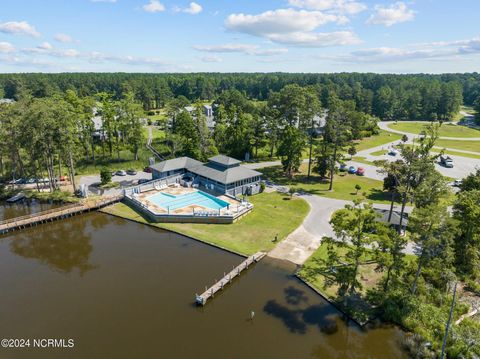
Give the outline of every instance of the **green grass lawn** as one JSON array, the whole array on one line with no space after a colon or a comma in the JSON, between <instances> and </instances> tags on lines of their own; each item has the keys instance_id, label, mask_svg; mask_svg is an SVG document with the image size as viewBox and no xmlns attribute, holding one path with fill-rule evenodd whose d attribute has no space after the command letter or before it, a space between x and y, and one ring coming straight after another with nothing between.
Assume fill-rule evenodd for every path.
<instances>
[{"instance_id":1,"label":"green grass lawn","mask_svg":"<svg viewBox=\"0 0 480 359\"><path fill-rule=\"evenodd\" d=\"M385 154L389 151L385 150L378 150L380 151L371 152L370 155L376 156L380 156Z\"/></svg>"},{"instance_id":2,"label":"green grass lawn","mask_svg":"<svg viewBox=\"0 0 480 359\"><path fill-rule=\"evenodd\" d=\"M450 140L438 139L435 144L437 147L455 149L470 151L475 152L479 152L480 154L480 141L468 141L454 140Z\"/></svg>"},{"instance_id":3,"label":"green grass lawn","mask_svg":"<svg viewBox=\"0 0 480 359\"><path fill-rule=\"evenodd\" d=\"M395 141L400 140L402 136L401 135L382 130L378 133L380 134L369 137L364 138L358 143L356 147L357 151L360 151L379 146Z\"/></svg>"},{"instance_id":4,"label":"green grass lawn","mask_svg":"<svg viewBox=\"0 0 480 359\"><path fill-rule=\"evenodd\" d=\"M133 158L133 153L128 150L124 150L120 151L120 159L118 159L116 153L113 154L113 158L107 157L109 156L103 157L98 152L95 165L92 161L85 162L84 160L78 162L75 168L77 176L78 175L98 174L103 167L107 167L112 171L132 169L139 170L143 170L144 167L148 165L148 158L152 156L151 152L147 148L142 146L139 151L139 158L136 162Z\"/></svg>"},{"instance_id":5,"label":"green grass lawn","mask_svg":"<svg viewBox=\"0 0 480 359\"><path fill-rule=\"evenodd\" d=\"M265 175L263 177L272 181L277 184L294 187L298 190L321 196L345 200L352 200L356 198L362 198L362 193L365 192L365 199L370 202L375 203L389 203L389 194L383 191L383 182L369 178L343 173L334 176L334 191L328 191L329 183L327 179L323 179L313 171L310 180L307 179L307 164L302 164L300 168L300 172L295 175L293 179L287 178L283 173L281 166L270 167L259 170ZM356 195L355 184L361 185L361 190Z\"/></svg>"},{"instance_id":6,"label":"green grass lawn","mask_svg":"<svg viewBox=\"0 0 480 359\"><path fill-rule=\"evenodd\" d=\"M450 155L460 156L469 158L480 159L480 154L476 155L477 154L472 154L454 151L448 150L444 150L444 153ZM433 151L435 152L437 150L439 151L443 149L442 147L435 147Z\"/></svg>"},{"instance_id":7,"label":"green grass lawn","mask_svg":"<svg viewBox=\"0 0 480 359\"><path fill-rule=\"evenodd\" d=\"M307 202L299 198L290 199L289 196L276 193L264 193L249 197L249 201L254 204L254 210L233 224L195 224L183 223L179 224L165 223L149 223L159 228L175 231L213 245L222 247L247 256L262 250L267 251L273 248L277 244L271 241L278 235L279 242L299 226L309 211L309 206ZM137 212L124 204L120 203L106 208L105 212L113 214L143 223L149 222Z\"/></svg>"},{"instance_id":8,"label":"green grass lawn","mask_svg":"<svg viewBox=\"0 0 480 359\"><path fill-rule=\"evenodd\" d=\"M325 284L329 274L324 263L328 256L327 246L324 242L304 264L297 275L305 281L315 288L331 301L335 303L357 321L361 323L370 318L374 313L373 308L365 301L364 297L367 291L377 286L383 276L382 272L376 271L376 264L370 262L373 258L372 254L367 252L360 260L363 264L359 266L358 278L362 286L357 295L347 298L347 307L344 307L344 302L337 295L338 285L326 286ZM336 247L336 251L342 263L347 249L343 247Z\"/></svg>"},{"instance_id":9,"label":"green grass lawn","mask_svg":"<svg viewBox=\"0 0 480 359\"><path fill-rule=\"evenodd\" d=\"M465 126L461 126L452 124L444 123L439 130L439 136L444 137L469 138L480 137L480 130L470 128ZM414 134L418 134L425 129L429 122L421 123L423 122L400 122L396 123L389 124L389 128Z\"/></svg>"},{"instance_id":10,"label":"green grass lawn","mask_svg":"<svg viewBox=\"0 0 480 359\"><path fill-rule=\"evenodd\" d=\"M352 161L358 162L371 165L371 164L375 164L371 161L369 161L364 157L358 156L354 156L352 159Z\"/></svg>"}]
</instances>

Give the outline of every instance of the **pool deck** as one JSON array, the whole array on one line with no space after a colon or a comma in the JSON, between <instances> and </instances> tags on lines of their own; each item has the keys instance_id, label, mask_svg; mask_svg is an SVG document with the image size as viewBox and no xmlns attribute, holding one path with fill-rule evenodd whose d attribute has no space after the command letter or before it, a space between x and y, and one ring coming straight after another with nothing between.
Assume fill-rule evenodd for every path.
<instances>
[{"instance_id":1,"label":"pool deck","mask_svg":"<svg viewBox=\"0 0 480 359\"><path fill-rule=\"evenodd\" d=\"M148 209L152 209L155 213L174 214L180 214L178 215L187 214L191 214L195 211L214 211L219 212L217 210L197 204L193 204L182 207L168 212L167 209L154 203L154 202L148 199L158 193L164 193L173 195L178 196L190 193L198 192L200 190L193 188L188 188L180 187L170 186L160 190L155 189L136 195L136 199L146 205ZM217 198L221 200L230 204L230 206L234 206L239 204L238 201L223 195L219 196L213 195ZM226 214L230 211L225 208L220 210L220 214ZM203 191L201 191L207 193L209 192Z\"/></svg>"},{"instance_id":2,"label":"pool deck","mask_svg":"<svg viewBox=\"0 0 480 359\"><path fill-rule=\"evenodd\" d=\"M139 211L152 222L177 223L193 223L226 224L233 223L248 213L253 209L253 205L245 201L226 195L215 193L207 189L202 188L183 187L172 179L170 183L164 179L158 179L125 190L125 202ZM220 209L215 209L197 204L187 204L183 207L174 209L166 208L154 202L151 197L161 193L177 196L193 193L199 191L203 192L227 203L229 205Z\"/></svg>"}]
</instances>

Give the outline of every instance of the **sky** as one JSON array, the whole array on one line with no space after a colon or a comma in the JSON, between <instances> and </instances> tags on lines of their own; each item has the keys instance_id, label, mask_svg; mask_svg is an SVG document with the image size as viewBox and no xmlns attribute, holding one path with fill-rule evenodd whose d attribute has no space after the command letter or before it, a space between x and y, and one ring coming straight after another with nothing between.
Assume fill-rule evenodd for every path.
<instances>
[{"instance_id":1,"label":"sky","mask_svg":"<svg viewBox=\"0 0 480 359\"><path fill-rule=\"evenodd\" d=\"M344 72L419 73L469 72L480 71L480 27L478 19L480 0L423 0L405 1L369 0L194 0L59 0L3 0L0 5L0 72L289 72Z\"/></svg>"}]
</instances>

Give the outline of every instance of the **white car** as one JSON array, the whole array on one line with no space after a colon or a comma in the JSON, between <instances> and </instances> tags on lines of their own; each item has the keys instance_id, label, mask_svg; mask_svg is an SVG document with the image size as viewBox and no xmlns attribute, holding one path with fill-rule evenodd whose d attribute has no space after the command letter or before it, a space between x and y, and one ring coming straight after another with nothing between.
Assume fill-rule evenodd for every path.
<instances>
[{"instance_id":1,"label":"white car","mask_svg":"<svg viewBox=\"0 0 480 359\"><path fill-rule=\"evenodd\" d=\"M462 179L457 179L453 182L453 186L457 187L461 186L462 182L463 183Z\"/></svg>"}]
</instances>

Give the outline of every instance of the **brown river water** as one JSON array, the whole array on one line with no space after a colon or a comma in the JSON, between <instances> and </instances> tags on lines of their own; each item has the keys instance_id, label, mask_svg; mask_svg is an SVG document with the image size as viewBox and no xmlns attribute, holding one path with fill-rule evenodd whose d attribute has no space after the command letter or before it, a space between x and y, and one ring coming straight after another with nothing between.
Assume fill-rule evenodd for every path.
<instances>
[{"instance_id":1,"label":"brown river water","mask_svg":"<svg viewBox=\"0 0 480 359\"><path fill-rule=\"evenodd\" d=\"M233 266L241 262L242 258L182 236L99 213L92 213L24 230L0 237L0 339L30 339L30 348L0 348L0 358L264 358L404 358L398 343L402 332L391 326L362 330L352 323L346 323L338 311L292 275L292 269L279 262L266 258L243 274L204 307L194 305L195 293L201 291ZM32 348L34 339L56 339L73 340L73 348ZM251 310L256 314L250 321Z\"/></svg>"}]
</instances>

